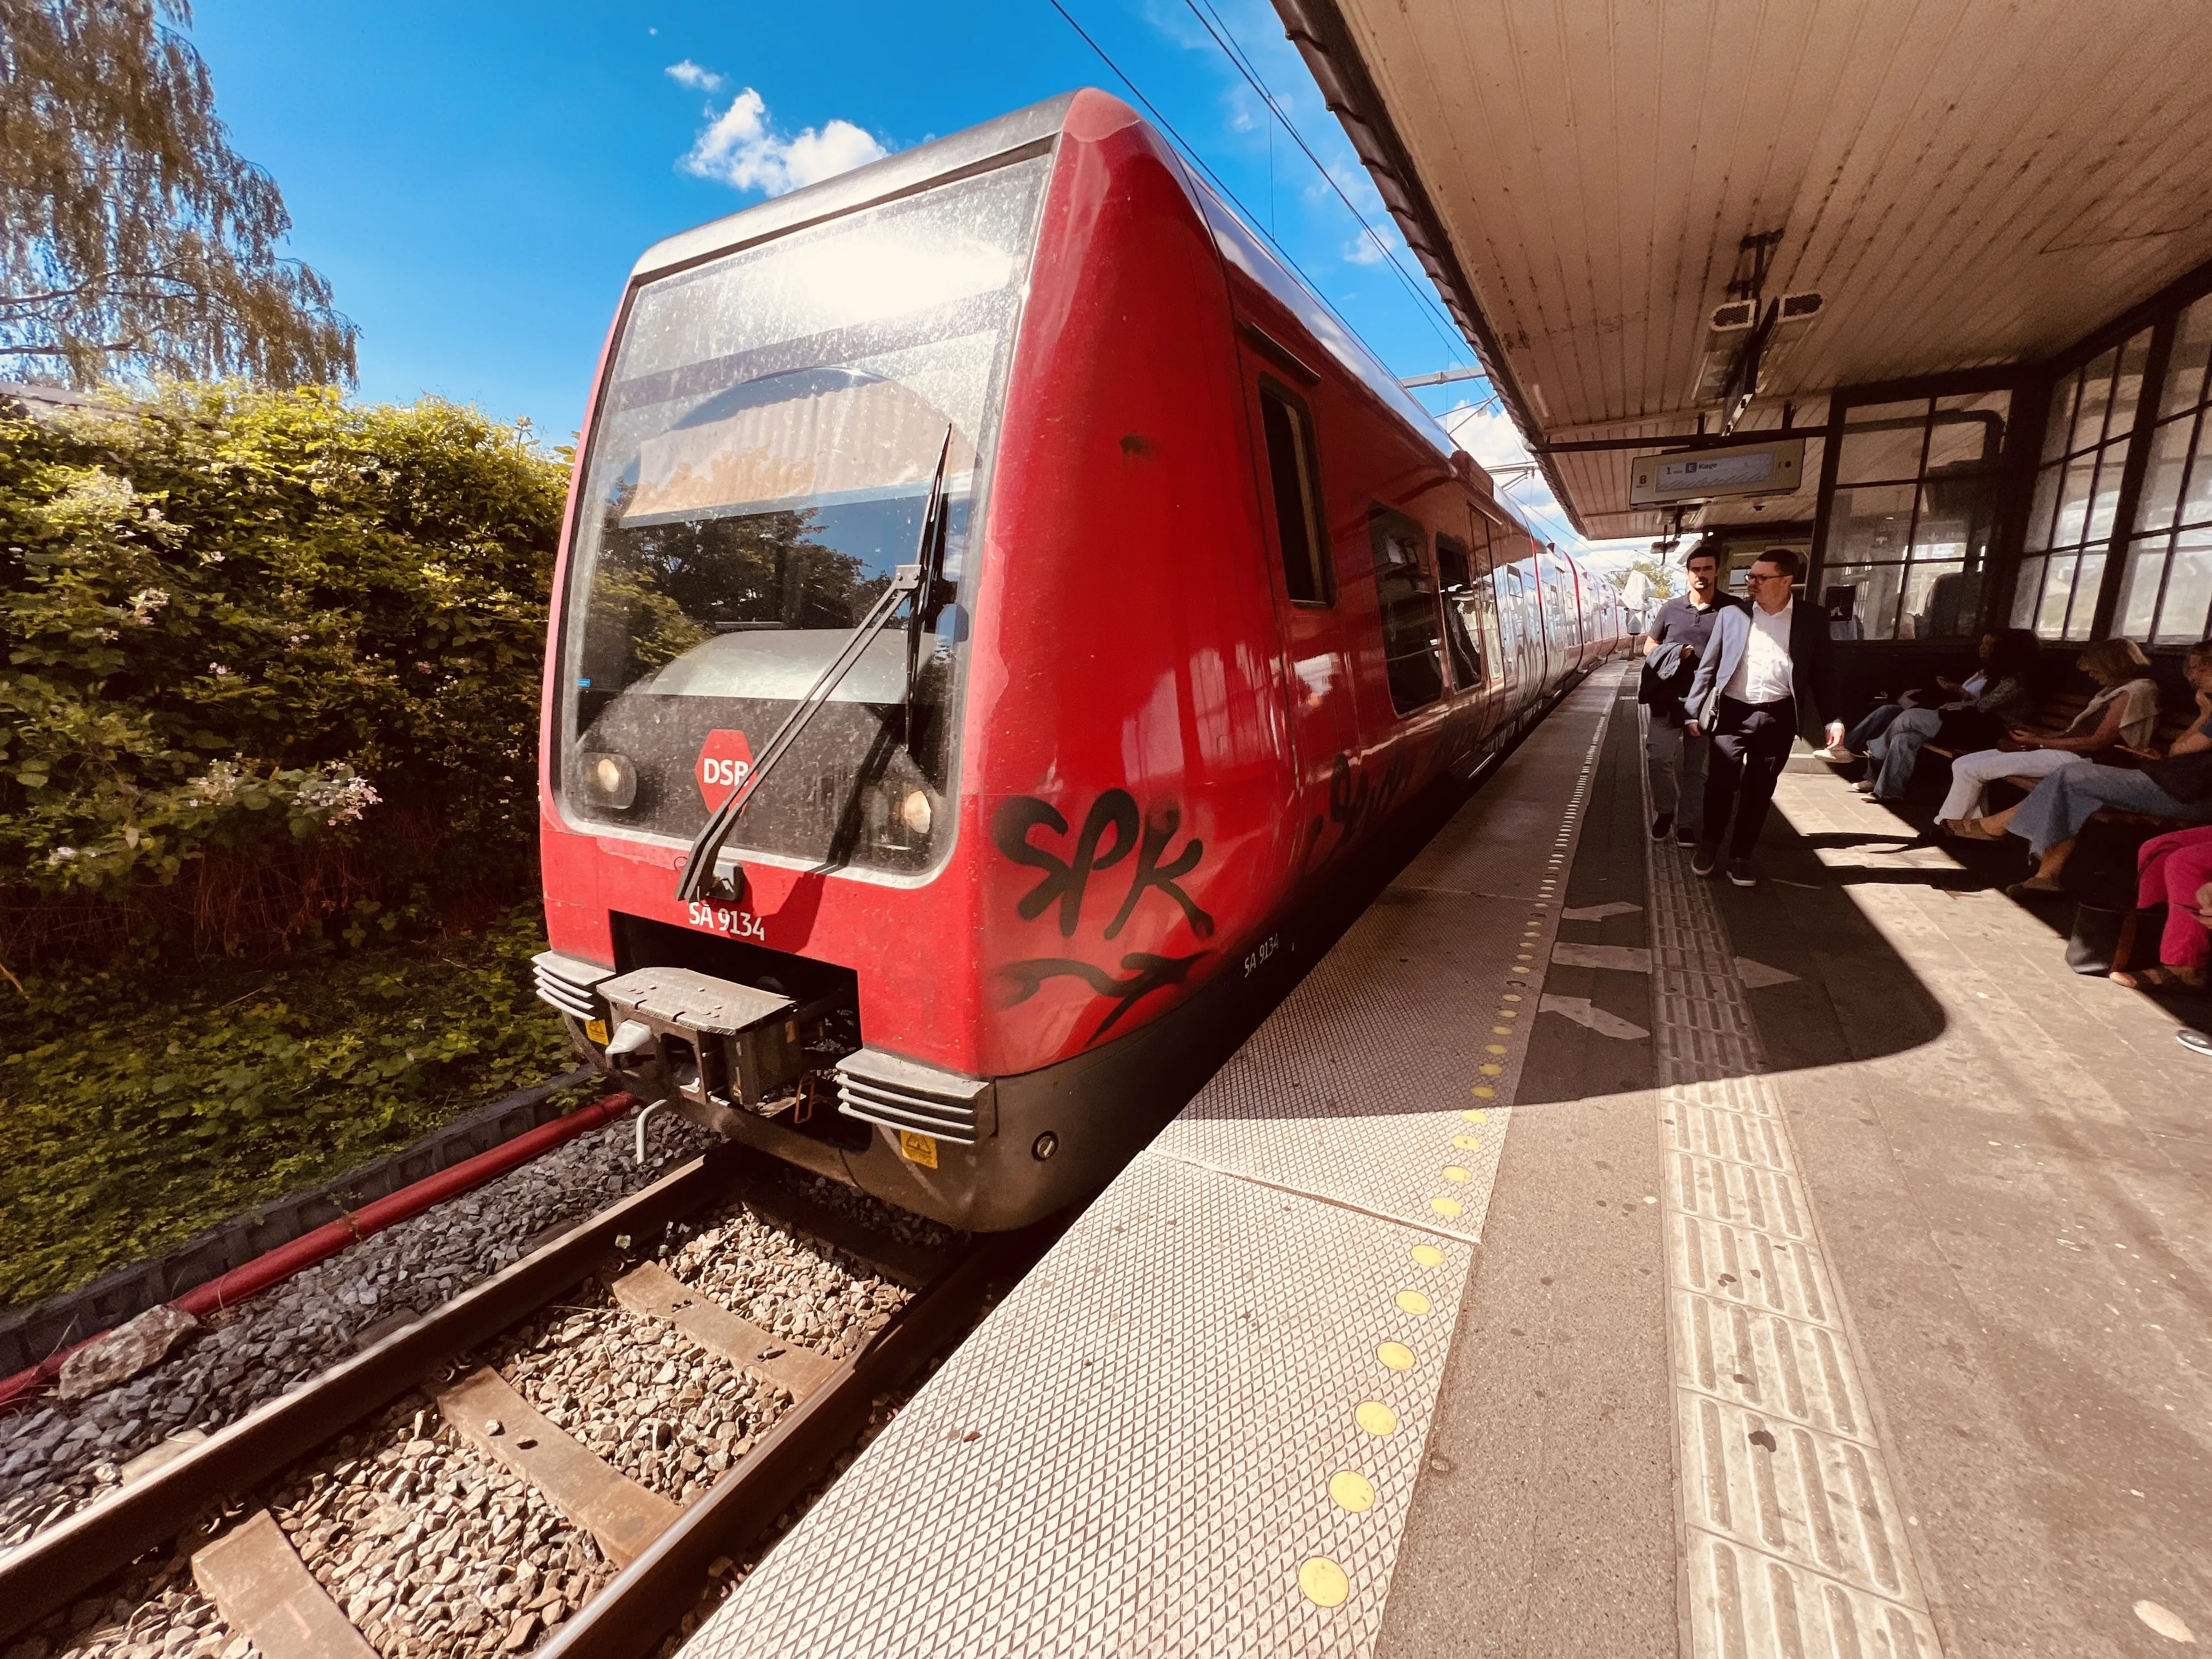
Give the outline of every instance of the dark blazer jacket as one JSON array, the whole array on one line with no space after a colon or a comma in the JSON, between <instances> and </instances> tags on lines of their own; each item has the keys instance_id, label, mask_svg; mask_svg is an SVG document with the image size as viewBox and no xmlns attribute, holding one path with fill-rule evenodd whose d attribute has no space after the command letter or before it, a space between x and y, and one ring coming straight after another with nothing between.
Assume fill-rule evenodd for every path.
<instances>
[{"instance_id":1,"label":"dark blazer jacket","mask_svg":"<svg viewBox=\"0 0 2212 1659\"><path fill-rule=\"evenodd\" d=\"M1791 607L1789 633L1792 673L1801 730L1808 734L1836 718L1838 702L1828 617L1824 606L1796 599ZM1751 623L1749 608L1724 610L1717 618L1709 647L1699 662L1685 704L1690 716L1706 732L1712 728L1715 705L1741 661Z\"/></svg>"}]
</instances>

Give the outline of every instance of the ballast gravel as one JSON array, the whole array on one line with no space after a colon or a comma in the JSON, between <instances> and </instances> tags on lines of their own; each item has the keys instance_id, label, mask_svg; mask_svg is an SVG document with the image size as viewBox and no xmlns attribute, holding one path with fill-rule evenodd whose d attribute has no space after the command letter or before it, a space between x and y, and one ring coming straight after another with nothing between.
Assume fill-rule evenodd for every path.
<instances>
[{"instance_id":1,"label":"ballast gravel","mask_svg":"<svg viewBox=\"0 0 2212 1659\"><path fill-rule=\"evenodd\" d=\"M669 1115L651 1127L647 1167L634 1163L634 1124L621 1118L550 1152L483 1188L398 1224L210 1322L213 1328L152 1370L90 1399L0 1417L0 1557L121 1485L123 1466L177 1435L214 1431L358 1349L362 1333L397 1316L425 1311L520 1259L543 1234L584 1218L658 1178L711 1143L710 1135Z\"/></svg>"},{"instance_id":2,"label":"ballast gravel","mask_svg":"<svg viewBox=\"0 0 2212 1659\"><path fill-rule=\"evenodd\" d=\"M234 1508L235 1515L268 1507L307 1568L384 1659L494 1659L539 1646L615 1575L595 1543L523 1481L452 1431L428 1394L412 1394ZM609 1285L628 1262L610 1268L483 1351L447 1368L453 1377L489 1364L552 1421L627 1476L680 1503L697 1497L742 1459L792 1404L791 1395L694 1346L662 1320L629 1314L611 1302ZM834 1358L853 1352L908 1295L860 1261L794 1236L741 1202L729 1206L659 1258L666 1269L740 1316ZM189 1556L210 1534L186 1536L165 1564L140 1571L128 1595L82 1601L0 1659L255 1659L254 1650L192 1587ZM813 1500L810 1492L742 1564L723 1563L688 1631ZM858 1445L836 1460L840 1473L894 1416L904 1394L878 1397Z\"/></svg>"}]
</instances>

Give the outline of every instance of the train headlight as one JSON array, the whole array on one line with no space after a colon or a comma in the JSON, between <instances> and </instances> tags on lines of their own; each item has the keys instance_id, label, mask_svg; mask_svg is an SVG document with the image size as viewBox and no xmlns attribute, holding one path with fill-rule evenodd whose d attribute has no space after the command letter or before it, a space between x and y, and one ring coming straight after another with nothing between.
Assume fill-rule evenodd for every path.
<instances>
[{"instance_id":1,"label":"train headlight","mask_svg":"<svg viewBox=\"0 0 2212 1659\"><path fill-rule=\"evenodd\" d=\"M916 789L908 792L898 803L896 811L896 818L902 826L918 836L926 838L930 831L933 815L930 801L923 791Z\"/></svg>"},{"instance_id":2,"label":"train headlight","mask_svg":"<svg viewBox=\"0 0 2212 1659\"><path fill-rule=\"evenodd\" d=\"M635 799L637 783L635 769L629 757L614 753L584 751L579 754L580 780L585 792L595 804L617 810L629 808Z\"/></svg>"}]
</instances>

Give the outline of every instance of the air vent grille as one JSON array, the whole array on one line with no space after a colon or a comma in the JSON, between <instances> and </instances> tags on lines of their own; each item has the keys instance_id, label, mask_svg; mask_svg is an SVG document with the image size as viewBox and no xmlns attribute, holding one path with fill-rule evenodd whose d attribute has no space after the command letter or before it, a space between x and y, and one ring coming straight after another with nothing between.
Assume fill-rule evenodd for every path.
<instances>
[{"instance_id":1,"label":"air vent grille","mask_svg":"<svg viewBox=\"0 0 2212 1659\"><path fill-rule=\"evenodd\" d=\"M550 951L532 957L533 979L537 995L562 1012L586 1022L605 1018L605 1005L595 988L599 982L611 975L612 969Z\"/></svg>"},{"instance_id":2,"label":"air vent grille","mask_svg":"<svg viewBox=\"0 0 2212 1659\"><path fill-rule=\"evenodd\" d=\"M908 1130L969 1146L995 1132L995 1093L992 1083L929 1066L878 1051L865 1048L838 1061L839 1109L841 1115L894 1130Z\"/></svg>"}]
</instances>

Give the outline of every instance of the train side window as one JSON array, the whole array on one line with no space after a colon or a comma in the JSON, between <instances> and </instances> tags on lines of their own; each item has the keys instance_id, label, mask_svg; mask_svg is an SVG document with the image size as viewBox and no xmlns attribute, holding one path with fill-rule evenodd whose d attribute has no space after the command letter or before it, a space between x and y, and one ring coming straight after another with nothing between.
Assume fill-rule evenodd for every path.
<instances>
[{"instance_id":1,"label":"train side window","mask_svg":"<svg viewBox=\"0 0 2212 1659\"><path fill-rule=\"evenodd\" d=\"M1260 388L1263 433L1287 595L1294 604L1327 606L1334 598L1310 414L1304 404L1276 383L1262 379Z\"/></svg>"},{"instance_id":2,"label":"train side window","mask_svg":"<svg viewBox=\"0 0 2212 1659\"><path fill-rule=\"evenodd\" d=\"M1403 514L1378 506L1370 509L1370 521L1388 683L1393 706L1401 716L1436 701L1443 692L1442 652L1437 599L1423 556L1421 526Z\"/></svg>"},{"instance_id":3,"label":"train side window","mask_svg":"<svg viewBox=\"0 0 2212 1659\"><path fill-rule=\"evenodd\" d=\"M1463 690L1480 684L1483 677L1481 652L1475 634L1477 603L1468 549L1450 536L1438 534L1435 541L1438 581L1443 593L1446 643L1451 658L1455 684Z\"/></svg>"}]
</instances>

